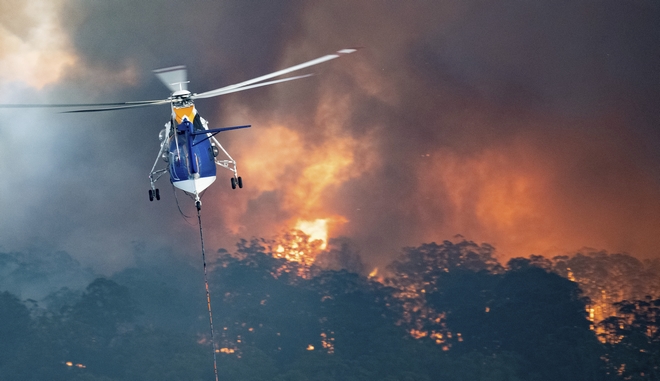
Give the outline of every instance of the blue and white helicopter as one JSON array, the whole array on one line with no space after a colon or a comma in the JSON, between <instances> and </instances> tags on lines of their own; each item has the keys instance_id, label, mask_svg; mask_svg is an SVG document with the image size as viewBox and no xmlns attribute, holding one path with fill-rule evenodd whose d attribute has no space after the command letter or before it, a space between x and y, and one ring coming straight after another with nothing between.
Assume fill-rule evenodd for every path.
<instances>
[{"instance_id":1,"label":"blue and white helicopter","mask_svg":"<svg viewBox=\"0 0 660 381\"><path fill-rule=\"evenodd\" d=\"M218 128L208 128L208 122L199 115L194 104L194 100L213 97L307 77L313 74L307 74L268 81L273 78L312 66L355 52L358 49L351 48L341 50L288 68L235 84L202 93L191 93L187 88L187 72L183 65L153 71L156 75L172 92L170 97L160 100L139 101L115 103L83 104L2 104L0 108L52 107L70 109L62 112L70 113L106 111L171 104L171 117L159 135L160 149L149 175L150 184L149 201L160 200L160 193L155 184L165 173L169 173L171 183L177 188L195 197L197 210L201 208L200 194L216 180L216 165L234 172L230 182L233 189L244 187L242 179L238 174L236 162L214 136L220 132L251 127L248 125ZM157 169L160 159L165 162L165 167Z\"/></svg>"}]
</instances>

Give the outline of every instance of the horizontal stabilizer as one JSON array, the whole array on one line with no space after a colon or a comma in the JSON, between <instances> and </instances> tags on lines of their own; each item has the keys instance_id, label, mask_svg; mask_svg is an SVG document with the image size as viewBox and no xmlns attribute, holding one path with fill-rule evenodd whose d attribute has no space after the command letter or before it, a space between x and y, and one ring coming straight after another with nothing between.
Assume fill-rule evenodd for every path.
<instances>
[{"instance_id":1,"label":"horizontal stabilizer","mask_svg":"<svg viewBox=\"0 0 660 381\"><path fill-rule=\"evenodd\" d=\"M248 128L252 126L250 125L241 125L243 126L224 127L222 128L210 129L202 131L196 131L191 134L194 135L201 135L205 134L210 133L214 135L220 132L239 129Z\"/></svg>"},{"instance_id":2,"label":"horizontal stabilizer","mask_svg":"<svg viewBox=\"0 0 660 381\"><path fill-rule=\"evenodd\" d=\"M192 145L194 146L200 143L209 139L213 136L221 132L226 131L239 129L248 128L252 126L250 125L245 125L241 126L225 127L222 128L210 129L202 131L195 131L190 134L195 135L193 136L200 135L210 134L210 136L208 136L199 141L196 142Z\"/></svg>"}]
</instances>

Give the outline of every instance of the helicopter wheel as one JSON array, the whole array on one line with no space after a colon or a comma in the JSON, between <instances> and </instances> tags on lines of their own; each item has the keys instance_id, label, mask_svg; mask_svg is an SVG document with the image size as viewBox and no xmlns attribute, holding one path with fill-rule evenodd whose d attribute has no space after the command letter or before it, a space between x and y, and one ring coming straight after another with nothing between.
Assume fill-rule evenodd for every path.
<instances>
[{"instance_id":1,"label":"helicopter wheel","mask_svg":"<svg viewBox=\"0 0 660 381\"><path fill-rule=\"evenodd\" d=\"M153 190L150 189L149 192L149 200L152 201L153 201L154 197L154 193Z\"/></svg>"},{"instance_id":2,"label":"helicopter wheel","mask_svg":"<svg viewBox=\"0 0 660 381\"><path fill-rule=\"evenodd\" d=\"M156 200L160 200L160 198L159 189L156 189L155 192L155 196Z\"/></svg>"},{"instance_id":3,"label":"helicopter wheel","mask_svg":"<svg viewBox=\"0 0 660 381\"><path fill-rule=\"evenodd\" d=\"M231 183L232 189L236 189L236 187L237 183L235 178L233 176L231 179Z\"/></svg>"},{"instance_id":4,"label":"helicopter wheel","mask_svg":"<svg viewBox=\"0 0 660 381\"><path fill-rule=\"evenodd\" d=\"M239 188L243 188L243 184L242 179L239 175L238 180L238 186Z\"/></svg>"}]
</instances>

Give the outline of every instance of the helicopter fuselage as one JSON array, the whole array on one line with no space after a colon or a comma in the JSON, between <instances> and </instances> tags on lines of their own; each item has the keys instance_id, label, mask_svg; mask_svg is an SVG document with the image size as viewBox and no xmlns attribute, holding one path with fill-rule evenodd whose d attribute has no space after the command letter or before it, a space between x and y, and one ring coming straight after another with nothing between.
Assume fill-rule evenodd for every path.
<instances>
[{"instance_id":1,"label":"helicopter fuselage","mask_svg":"<svg viewBox=\"0 0 660 381\"><path fill-rule=\"evenodd\" d=\"M194 124L186 120L175 128L172 135L169 139L169 166L170 180L174 186L187 192L194 194L202 192L216 180L216 170L212 146L210 141L207 136L203 135L193 134L194 130Z\"/></svg>"},{"instance_id":2,"label":"helicopter fuselage","mask_svg":"<svg viewBox=\"0 0 660 381\"><path fill-rule=\"evenodd\" d=\"M216 178L216 168L214 151L210 135L204 125L201 118L192 104L178 108L173 106L173 115L168 136L168 159L170 179L174 186L186 192L193 194L199 194L213 183Z\"/></svg>"},{"instance_id":3,"label":"helicopter fuselage","mask_svg":"<svg viewBox=\"0 0 660 381\"><path fill-rule=\"evenodd\" d=\"M196 197L197 206L201 205L199 200L200 194L216 180L216 165L226 169L232 172L231 185L233 189L242 188L243 184L241 177L237 175L236 161L232 158L215 137L219 132L247 128L251 125L228 127L209 129L208 124L197 112L192 101L189 97L190 93L186 91L181 91L173 94L171 119L165 126L159 137L161 144L160 151L149 176L151 184L149 192L149 200L160 199L160 192L155 186L156 181L168 171L170 177L170 181L174 186ZM168 165L162 169L156 169L160 158ZM224 157L218 158L221 153Z\"/></svg>"}]
</instances>

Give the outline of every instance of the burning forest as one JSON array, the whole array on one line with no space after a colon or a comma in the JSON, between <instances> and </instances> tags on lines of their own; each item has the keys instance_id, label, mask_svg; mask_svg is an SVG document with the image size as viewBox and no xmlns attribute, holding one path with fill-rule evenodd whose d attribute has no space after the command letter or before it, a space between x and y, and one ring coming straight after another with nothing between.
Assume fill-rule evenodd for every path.
<instances>
[{"instance_id":1,"label":"burning forest","mask_svg":"<svg viewBox=\"0 0 660 381\"><path fill-rule=\"evenodd\" d=\"M161 188L162 203L148 202L148 171L158 151L158 133L169 118L167 109L135 108L111 114L52 113L41 109L0 109L0 380L94 381L212 379L209 355L215 353L222 380L460 381L660 380L660 120L657 106L660 102L660 5L652 0L550 1L413 0L409 2L360 0L247 2L237 1L153 2L57 0L4 1L0 5L0 104L95 103L160 98L165 90L151 70L187 65L191 91L200 92L264 75L345 47L360 46L359 52L302 74L314 76L195 103L212 128L252 124L253 128L217 136L237 162L245 187L232 192L229 177L221 177L204 192L204 234L216 337L211 338L198 245L189 200Z\"/></svg>"},{"instance_id":2,"label":"burning forest","mask_svg":"<svg viewBox=\"0 0 660 381\"><path fill-rule=\"evenodd\" d=\"M348 239L314 239L298 229L270 239L241 240L233 251L220 250L210 269L219 372L222 379L283 380L327 379L332 380L461 380L467 378L485 380L654 380L660 369L660 279L657 261L642 261L625 254L586 253L550 258L531 256L500 263L494 247L459 238L403 249L397 259L376 274L365 266ZM3 332L0 371L8 379L98 380L137 380L145 377L207 379L211 374L208 365L209 340L204 301L198 292L200 273L195 264L167 252L152 252L136 246L142 264L106 278L96 278L83 290L59 289L38 301L23 302L12 292L2 293ZM39 275L39 266L29 269L17 253L2 253L2 272L6 281ZM34 356L41 358L35 369Z\"/></svg>"}]
</instances>

